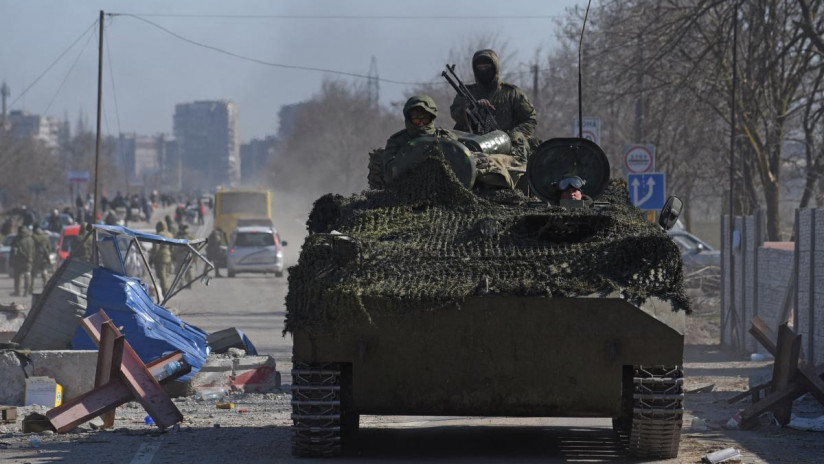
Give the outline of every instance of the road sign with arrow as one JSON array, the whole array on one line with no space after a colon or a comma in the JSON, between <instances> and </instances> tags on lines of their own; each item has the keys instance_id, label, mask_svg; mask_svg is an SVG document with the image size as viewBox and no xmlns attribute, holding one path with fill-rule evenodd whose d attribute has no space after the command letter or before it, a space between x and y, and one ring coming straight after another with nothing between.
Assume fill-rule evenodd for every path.
<instances>
[{"instance_id":1,"label":"road sign with arrow","mask_svg":"<svg viewBox=\"0 0 824 464\"><path fill-rule=\"evenodd\" d=\"M641 210L648 211L660 210L664 206L666 199L666 178L664 173L646 173L644 174L629 174L627 178L630 201Z\"/></svg>"}]
</instances>

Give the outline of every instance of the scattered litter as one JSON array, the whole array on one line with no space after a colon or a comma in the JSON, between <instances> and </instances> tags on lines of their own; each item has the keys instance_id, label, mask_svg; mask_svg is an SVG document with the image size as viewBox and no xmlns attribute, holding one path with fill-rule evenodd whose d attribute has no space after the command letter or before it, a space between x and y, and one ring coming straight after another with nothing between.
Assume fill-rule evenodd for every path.
<instances>
[{"instance_id":1,"label":"scattered litter","mask_svg":"<svg viewBox=\"0 0 824 464\"><path fill-rule=\"evenodd\" d=\"M246 409L238 409L237 412L240 413L246 413L250 410Z\"/></svg>"},{"instance_id":2,"label":"scattered litter","mask_svg":"<svg viewBox=\"0 0 824 464\"><path fill-rule=\"evenodd\" d=\"M217 409L234 409L236 404L229 402L225 403L217 403L216 405Z\"/></svg>"},{"instance_id":3,"label":"scattered litter","mask_svg":"<svg viewBox=\"0 0 824 464\"><path fill-rule=\"evenodd\" d=\"M153 425L155 424L154 421L150 415L147 415L144 419L145 424L148 425Z\"/></svg>"},{"instance_id":4,"label":"scattered litter","mask_svg":"<svg viewBox=\"0 0 824 464\"><path fill-rule=\"evenodd\" d=\"M687 394L704 393L712 392L715 386L715 384L713 383L690 390L685 391Z\"/></svg>"},{"instance_id":5,"label":"scattered litter","mask_svg":"<svg viewBox=\"0 0 824 464\"><path fill-rule=\"evenodd\" d=\"M31 447L36 449L41 447L41 441L39 437L34 436L29 439L29 443Z\"/></svg>"},{"instance_id":6,"label":"scattered litter","mask_svg":"<svg viewBox=\"0 0 824 464\"><path fill-rule=\"evenodd\" d=\"M702 461L707 463L714 464L725 462L739 461L742 456L738 449L734 448L727 448L711 453L709 453L703 457Z\"/></svg>"},{"instance_id":7,"label":"scattered litter","mask_svg":"<svg viewBox=\"0 0 824 464\"><path fill-rule=\"evenodd\" d=\"M766 356L764 354L758 353L752 353L750 357L751 361L756 362L764 361L766 360Z\"/></svg>"},{"instance_id":8,"label":"scattered litter","mask_svg":"<svg viewBox=\"0 0 824 464\"><path fill-rule=\"evenodd\" d=\"M227 389L210 389L208 390L201 390L196 392L196 399L201 401L216 400L223 400L228 393Z\"/></svg>"},{"instance_id":9,"label":"scattered litter","mask_svg":"<svg viewBox=\"0 0 824 464\"><path fill-rule=\"evenodd\" d=\"M705 420L698 417L693 417L690 428L690 432L694 433L699 432L705 432L709 430L709 427Z\"/></svg>"},{"instance_id":10,"label":"scattered litter","mask_svg":"<svg viewBox=\"0 0 824 464\"><path fill-rule=\"evenodd\" d=\"M790 421L787 425L787 427L799 430L805 431L824 432L824 416L820 416L816 418L804 418L793 415Z\"/></svg>"},{"instance_id":11,"label":"scattered litter","mask_svg":"<svg viewBox=\"0 0 824 464\"><path fill-rule=\"evenodd\" d=\"M738 412L729 419L725 425L725 428L731 430L737 430L741 428L741 424L742 420L740 412Z\"/></svg>"}]
</instances>

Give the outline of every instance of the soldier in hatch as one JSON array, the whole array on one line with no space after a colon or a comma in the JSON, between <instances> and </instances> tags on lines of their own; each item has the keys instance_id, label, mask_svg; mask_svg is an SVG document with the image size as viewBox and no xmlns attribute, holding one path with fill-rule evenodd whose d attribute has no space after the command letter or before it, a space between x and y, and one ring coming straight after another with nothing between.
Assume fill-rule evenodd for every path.
<instances>
[{"instance_id":1,"label":"soldier in hatch","mask_svg":"<svg viewBox=\"0 0 824 464\"><path fill-rule=\"evenodd\" d=\"M536 111L524 92L515 85L500 81L500 64L497 54L492 50L480 50L473 55L472 66L476 83L467 85L468 90L478 101L479 105L489 110L494 116L499 128L510 136L512 143L512 154L490 155L479 160L478 165L478 181L488 185L507 188L514 188L518 181L525 166L530 149L529 140L533 136L536 126ZM460 94L456 96L450 108L452 117L456 122L454 129L464 131L470 130L466 111L468 102Z\"/></svg>"},{"instance_id":2,"label":"soldier in hatch","mask_svg":"<svg viewBox=\"0 0 824 464\"><path fill-rule=\"evenodd\" d=\"M385 175L387 165L400 157L404 156L404 152L410 141L423 136L430 136L447 137L455 140L454 135L448 130L435 127L434 122L437 116L437 108L433 99L427 95L416 95L408 99L403 109L406 129L398 131L389 138L383 151L378 150L370 155L368 180L370 188L379 189L385 188L386 184Z\"/></svg>"}]
</instances>

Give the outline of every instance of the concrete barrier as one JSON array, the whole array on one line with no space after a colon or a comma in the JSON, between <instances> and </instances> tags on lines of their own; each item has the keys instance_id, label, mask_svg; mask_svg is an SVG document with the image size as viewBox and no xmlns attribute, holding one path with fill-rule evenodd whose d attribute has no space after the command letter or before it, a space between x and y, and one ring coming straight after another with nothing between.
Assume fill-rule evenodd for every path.
<instances>
[{"instance_id":1,"label":"concrete barrier","mask_svg":"<svg viewBox=\"0 0 824 464\"><path fill-rule=\"evenodd\" d=\"M0 351L0 404L11 405L22 405L24 401L26 376L46 376L54 379L63 386L64 401L73 398L92 389L94 385L97 357L97 351L64 350L44 351L33 351L21 358L16 352L10 350Z\"/></svg>"}]
</instances>

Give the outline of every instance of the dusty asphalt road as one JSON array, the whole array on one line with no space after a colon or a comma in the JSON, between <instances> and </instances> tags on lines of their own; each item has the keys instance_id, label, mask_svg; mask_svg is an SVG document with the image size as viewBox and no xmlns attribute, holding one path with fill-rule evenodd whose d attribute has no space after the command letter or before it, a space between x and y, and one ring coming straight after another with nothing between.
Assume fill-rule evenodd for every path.
<instances>
[{"instance_id":1,"label":"dusty asphalt road","mask_svg":"<svg viewBox=\"0 0 824 464\"><path fill-rule=\"evenodd\" d=\"M101 432L84 429L65 435L38 435L42 445L33 448L30 435L24 435L14 426L0 426L0 463L185 463L308 462L291 457L289 444L291 424L289 398L291 338L282 336L287 279L270 276L240 275L235 278L213 279L210 285L181 293L169 305L185 320L209 332L235 326L247 333L260 352L273 355L283 376L284 390L279 394L238 396L232 400L250 411L244 415L215 409L214 404L199 403L190 398L177 400L186 419L179 431L162 433L142 422L145 412L134 403L118 408L116 430ZM347 455L335 462L356 463L379 462L462 462L485 463L531 462L635 462L622 454L607 419L438 418L363 416L361 430ZM679 458L662 462L697 463L705 453L733 445L744 452L744 462L819 462L824 453L822 435L770 427L754 432L726 431L719 427L740 405L729 406L722 399L746 387L747 376L770 363L749 363L740 355L725 353L710 346L690 346L687 350L687 388L716 383L716 392L688 396L687 409L710 421L710 429L700 432L688 431L693 415L687 414ZM0 302L10 303L11 280L0 276ZM294 262L302 239L288 236L287 260Z\"/></svg>"}]
</instances>

